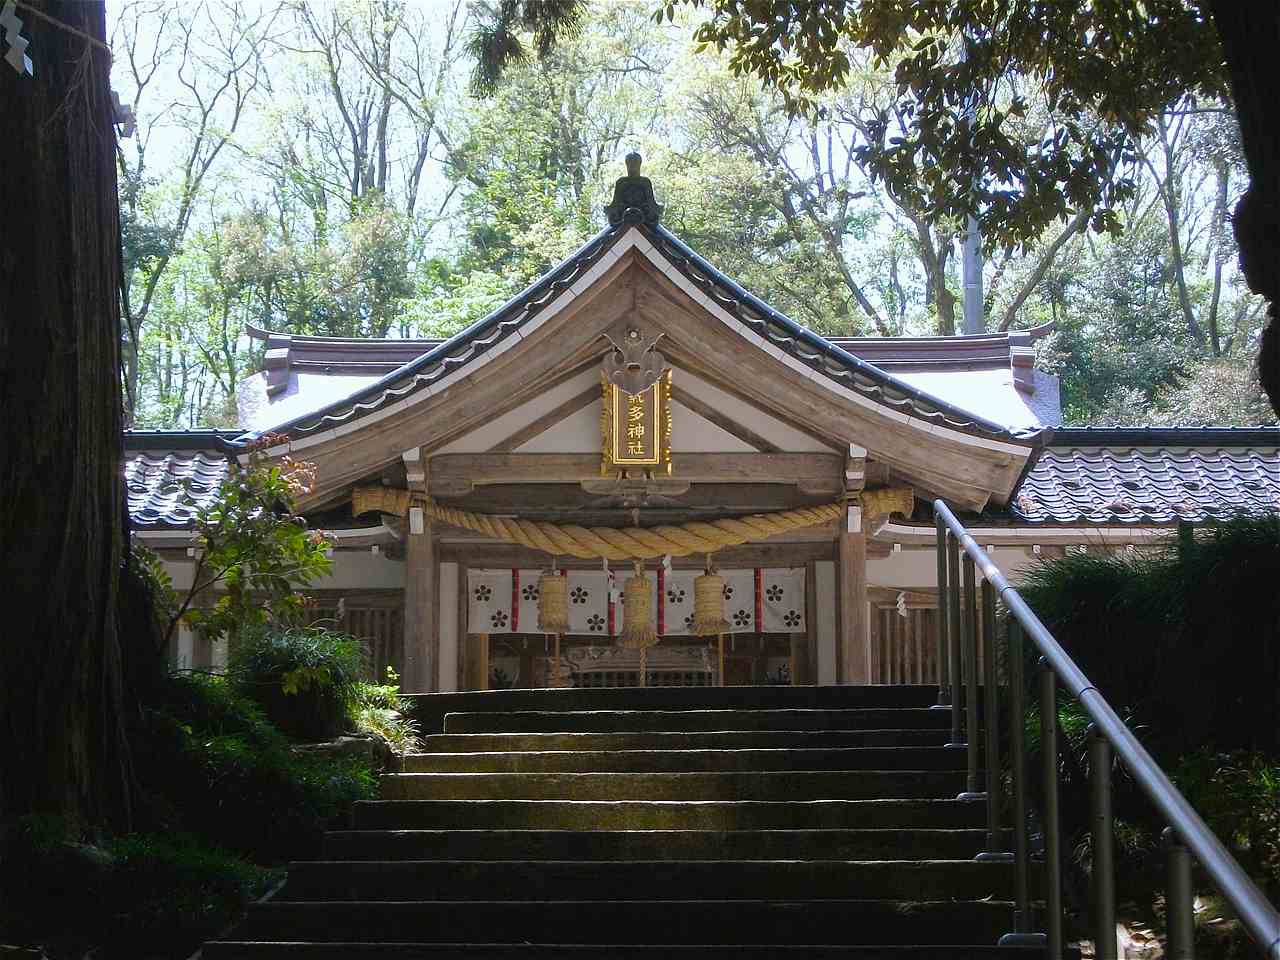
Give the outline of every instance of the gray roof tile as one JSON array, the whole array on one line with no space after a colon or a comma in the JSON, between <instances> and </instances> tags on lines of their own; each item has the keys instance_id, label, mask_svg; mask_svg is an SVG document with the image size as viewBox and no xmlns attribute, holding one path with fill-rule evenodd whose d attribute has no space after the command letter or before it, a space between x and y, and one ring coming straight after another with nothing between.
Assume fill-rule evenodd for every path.
<instances>
[{"instance_id":1,"label":"gray roof tile","mask_svg":"<svg viewBox=\"0 0 1280 960\"><path fill-rule=\"evenodd\" d=\"M1044 450L1016 492L1010 509L1013 519L1026 523L1166 524L1182 520L1197 522L1223 517L1238 512L1280 511L1280 431L1271 431L1270 442L1238 446L1158 445L1161 439L1184 439L1181 434L1168 438L1153 430L1145 437L1150 445L1141 445L1142 431L1129 431L1138 444L1110 446L1056 443ZM1101 440L1102 435L1082 439Z\"/></svg>"}]
</instances>

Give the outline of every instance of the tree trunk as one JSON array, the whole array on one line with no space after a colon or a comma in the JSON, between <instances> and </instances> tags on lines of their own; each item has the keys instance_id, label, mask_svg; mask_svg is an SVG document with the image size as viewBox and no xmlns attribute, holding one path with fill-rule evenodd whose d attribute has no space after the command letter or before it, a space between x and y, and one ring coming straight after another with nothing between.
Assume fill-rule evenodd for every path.
<instances>
[{"instance_id":1,"label":"tree trunk","mask_svg":"<svg viewBox=\"0 0 1280 960\"><path fill-rule=\"evenodd\" d=\"M1280 100L1274 96L1275 58L1280 45L1280 17L1276 14L1274 0L1211 0L1210 6L1222 43L1230 74L1232 91L1252 185L1235 208L1234 229L1240 252L1241 268L1251 289L1268 300L1268 324L1263 332L1258 363L1261 380L1274 410L1280 416L1280 320L1277 316L1277 302L1280 298Z\"/></svg>"},{"instance_id":2,"label":"tree trunk","mask_svg":"<svg viewBox=\"0 0 1280 960\"><path fill-rule=\"evenodd\" d=\"M34 78L0 65L0 127L7 131L5 149L0 152L0 210L5 211L0 240L0 451L0 582L5 586L4 639L0 651L0 824L28 812L50 813L84 825L128 821L129 782L117 609L124 528L121 452L119 234L113 123L106 52L70 30L105 37L105 10L102 1L31 0L70 31L20 12L35 68Z\"/></svg>"}]
</instances>

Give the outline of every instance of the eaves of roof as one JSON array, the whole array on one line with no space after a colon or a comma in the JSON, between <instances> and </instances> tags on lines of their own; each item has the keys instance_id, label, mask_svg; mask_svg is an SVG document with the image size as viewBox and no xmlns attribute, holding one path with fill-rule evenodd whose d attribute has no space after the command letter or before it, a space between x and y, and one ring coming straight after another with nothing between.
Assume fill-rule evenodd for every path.
<instances>
[{"instance_id":1,"label":"eaves of roof","mask_svg":"<svg viewBox=\"0 0 1280 960\"><path fill-rule=\"evenodd\" d=\"M584 244L579 250L498 309L461 332L349 396L292 419L270 430L296 438L310 435L347 422L418 392L482 355L513 334L582 277L628 230L637 229L666 261L728 313L769 342L840 385L890 408L934 425L980 436L1034 446L1040 442L1040 431L1015 431L962 409L905 382L791 320L728 278L661 226L653 227L624 223L607 228Z\"/></svg>"},{"instance_id":2,"label":"eaves of roof","mask_svg":"<svg viewBox=\"0 0 1280 960\"><path fill-rule=\"evenodd\" d=\"M1280 426L1234 427L1168 427L1135 426L1131 427L1056 427L1048 439L1047 446L1165 447L1188 446L1280 446Z\"/></svg>"},{"instance_id":3,"label":"eaves of roof","mask_svg":"<svg viewBox=\"0 0 1280 960\"><path fill-rule=\"evenodd\" d=\"M182 451L206 450L226 452L234 448L234 441L243 435L243 431L202 429L184 430L162 430L131 429L123 431L125 450Z\"/></svg>"}]
</instances>

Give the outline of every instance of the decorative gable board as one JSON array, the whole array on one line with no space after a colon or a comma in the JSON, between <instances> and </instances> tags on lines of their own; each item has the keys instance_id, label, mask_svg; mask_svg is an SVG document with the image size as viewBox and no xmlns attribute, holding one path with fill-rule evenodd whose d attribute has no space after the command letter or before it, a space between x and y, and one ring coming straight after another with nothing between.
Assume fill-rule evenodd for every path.
<instances>
[{"instance_id":1,"label":"decorative gable board","mask_svg":"<svg viewBox=\"0 0 1280 960\"><path fill-rule=\"evenodd\" d=\"M592 368L579 374L500 416L490 420L471 432L447 444L433 453L479 453L488 451L554 410L560 405L599 383L599 371ZM594 452L599 450L599 422L600 412L598 404L593 404L578 413L589 413L591 429L575 431L576 445L555 448L553 452ZM551 430L557 430L564 425L563 421ZM521 452L532 452L534 448L530 448Z\"/></svg>"},{"instance_id":2,"label":"decorative gable board","mask_svg":"<svg viewBox=\"0 0 1280 960\"><path fill-rule=\"evenodd\" d=\"M723 414L734 422L747 426L756 434L777 446L779 450L787 452L830 452L833 448L779 420L752 404L700 378L677 368L675 372L675 383L694 397ZM840 448L840 444L834 444L834 448Z\"/></svg>"},{"instance_id":3,"label":"decorative gable board","mask_svg":"<svg viewBox=\"0 0 1280 960\"><path fill-rule=\"evenodd\" d=\"M515 448L514 453L600 453L602 444L601 435L601 400L596 401L572 413L540 434ZM599 379L597 374L595 382L598 389Z\"/></svg>"},{"instance_id":4,"label":"decorative gable board","mask_svg":"<svg viewBox=\"0 0 1280 960\"><path fill-rule=\"evenodd\" d=\"M756 452L756 448L686 407L677 400L672 400L672 453L687 452L726 453L747 453Z\"/></svg>"},{"instance_id":5,"label":"decorative gable board","mask_svg":"<svg viewBox=\"0 0 1280 960\"><path fill-rule=\"evenodd\" d=\"M801 633L807 630L805 615L805 567L791 568L765 568L719 571L725 582L725 616L730 624L730 633ZM543 571L535 569L469 569L467 633L501 634L538 632L537 619L538 583ZM630 575L627 571L567 571L569 606L570 635L616 637L623 626L622 585ZM694 583L699 571L661 568L645 572L651 583L651 616L660 636L688 636L692 620Z\"/></svg>"},{"instance_id":6,"label":"decorative gable board","mask_svg":"<svg viewBox=\"0 0 1280 960\"><path fill-rule=\"evenodd\" d=\"M482 453L513 437L567 401L600 383L599 371L593 367L440 448L436 453ZM678 368L674 369L674 384L787 452L830 452L831 448L767 414L760 409ZM520 453L595 453L601 448L599 401L573 412L544 431L511 449ZM755 448L675 400L673 404L673 452L751 452Z\"/></svg>"}]
</instances>

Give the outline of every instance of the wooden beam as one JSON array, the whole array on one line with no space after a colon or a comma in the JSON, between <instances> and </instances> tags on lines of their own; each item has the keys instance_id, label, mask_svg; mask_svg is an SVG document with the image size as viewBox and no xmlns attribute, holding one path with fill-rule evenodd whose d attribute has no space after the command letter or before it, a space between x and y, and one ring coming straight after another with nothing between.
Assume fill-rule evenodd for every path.
<instances>
[{"instance_id":1,"label":"wooden beam","mask_svg":"<svg viewBox=\"0 0 1280 960\"><path fill-rule=\"evenodd\" d=\"M488 452L510 452L552 428L568 417L602 398L602 391L600 385L596 384L564 402L490 448Z\"/></svg>"},{"instance_id":2,"label":"wooden beam","mask_svg":"<svg viewBox=\"0 0 1280 960\"><path fill-rule=\"evenodd\" d=\"M721 550L715 554L716 565L722 568L789 567L802 566L811 561L833 559L834 547L830 538L823 541L746 545ZM470 568L534 568L546 566L550 558L543 552L513 545L458 543L438 543L436 548L442 560L467 564ZM697 554L686 557L672 557L672 566L676 569L702 570L705 559L704 555ZM600 570L600 562L560 556L557 561L564 569ZM616 565L621 570L629 564L621 563Z\"/></svg>"},{"instance_id":3,"label":"wooden beam","mask_svg":"<svg viewBox=\"0 0 1280 960\"><path fill-rule=\"evenodd\" d=\"M759 451L770 453L779 453L782 449L744 425L734 420L673 382L672 389L672 396L674 400L721 429Z\"/></svg>"},{"instance_id":4,"label":"wooden beam","mask_svg":"<svg viewBox=\"0 0 1280 960\"><path fill-rule=\"evenodd\" d=\"M598 360L607 346L600 337L601 331L634 311L630 290L635 255L627 253L606 270L603 275L562 310L519 340L518 349L496 350L488 361L469 364L464 375L444 386L438 386L429 396L393 403L375 417L363 418L360 428L342 433L323 431L293 453L317 464L317 487L310 499L315 502L396 460L408 436L430 452L543 392Z\"/></svg>"},{"instance_id":5,"label":"wooden beam","mask_svg":"<svg viewBox=\"0 0 1280 960\"><path fill-rule=\"evenodd\" d=\"M639 263L648 281L636 284L637 313L655 330L666 334L663 351L675 364L685 366L691 358L731 358L738 393L773 416L784 410L831 438L865 445L873 457L897 467L917 485L940 490L966 509L983 509L994 493L998 500L1012 488L1031 449L1012 441L1004 441L1005 449L994 448L982 440L965 438L964 431L939 431L919 418L900 419L888 408L856 401L759 350L744 347L744 340L723 323L705 323L704 309L650 264Z\"/></svg>"},{"instance_id":6,"label":"wooden beam","mask_svg":"<svg viewBox=\"0 0 1280 960\"><path fill-rule=\"evenodd\" d=\"M583 479L599 476L600 456L594 453L494 453L469 454L439 454L431 458L432 491L441 495L460 495L475 486L490 484L575 483ZM840 455L820 453L679 453L674 455L674 472L677 477L695 482L794 484L820 481L843 487L844 458Z\"/></svg>"}]
</instances>

